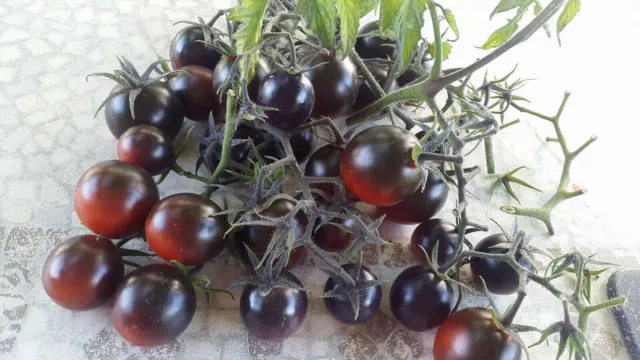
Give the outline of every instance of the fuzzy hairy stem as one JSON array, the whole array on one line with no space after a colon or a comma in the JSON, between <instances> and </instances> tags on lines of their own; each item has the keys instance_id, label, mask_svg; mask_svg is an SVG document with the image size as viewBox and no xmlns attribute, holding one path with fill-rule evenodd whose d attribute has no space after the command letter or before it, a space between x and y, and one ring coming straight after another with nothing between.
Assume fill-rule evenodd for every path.
<instances>
[{"instance_id":1,"label":"fuzzy hairy stem","mask_svg":"<svg viewBox=\"0 0 640 360\"><path fill-rule=\"evenodd\" d=\"M488 137L483 140L484 144L487 172L489 174L495 174L496 170L495 167L495 163L493 151L493 144L492 137Z\"/></svg>"},{"instance_id":2,"label":"fuzzy hairy stem","mask_svg":"<svg viewBox=\"0 0 640 360\"><path fill-rule=\"evenodd\" d=\"M206 181L206 185L213 185L225 170L229 162L231 147L231 142L235 128L235 123L238 119L235 119L235 94L232 90L227 92L226 111L226 116L227 122L225 125L224 135L220 160L215 170L210 178ZM216 188L208 186L204 192L203 196L210 198Z\"/></svg>"},{"instance_id":3,"label":"fuzzy hairy stem","mask_svg":"<svg viewBox=\"0 0 640 360\"><path fill-rule=\"evenodd\" d=\"M443 57L442 54L442 39L436 5L434 2L429 2L428 7L430 15L433 28L435 52L434 61L431 72L431 81L440 78L441 74Z\"/></svg>"},{"instance_id":4,"label":"fuzzy hairy stem","mask_svg":"<svg viewBox=\"0 0 640 360\"><path fill-rule=\"evenodd\" d=\"M551 122L554 128L556 135L554 139L561 147L564 159L563 169L559 180L557 189L550 199L542 205L536 208L509 206L502 206L501 210L506 213L519 216L525 216L537 219L541 221L545 224L550 235L554 235L555 231L551 219L551 212L557 205L564 201L586 193L586 190L582 189L571 191L566 189L570 181L570 174L571 166L576 157L581 153L592 143L597 139L594 135L574 151L569 150L564 134L560 126L560 119L570 96L570 92L565 92L563 99L555 115L551 116L534 111L514 103L511 105L521 112L529 114L546 121Z\"/></svg>"}]
</instances>

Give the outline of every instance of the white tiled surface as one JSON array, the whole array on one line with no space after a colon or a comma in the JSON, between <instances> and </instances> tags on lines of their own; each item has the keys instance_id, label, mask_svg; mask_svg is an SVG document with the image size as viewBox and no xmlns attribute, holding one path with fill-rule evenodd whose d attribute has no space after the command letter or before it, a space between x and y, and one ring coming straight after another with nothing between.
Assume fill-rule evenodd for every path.
<instances>
[{"instance_id":1,"label":"white tiled surface","mask_svg":"<svg viewBox=\"0 0 640 360\"><path fill-rule=\"evenodd\" d=\"M148 350L134 349L119 338L109 323L107 307L84 313L72 313L56 306L48 300L40 285L40 268L49 251L61 240L84 231L72 209L73 186L84 170L94 163L115 157L115 143L100 114L95 120L92 112L113 86L104 80L84 80L87 73L115 69L117 53L141 66L154 60L156 51L167 55L175 21L213 15L217 9L232 5L232 1L178 0L3 0L0 7L0 359L56 359L73 360L96 359L131 360L172 359L244 359L253 356L280 359L429 359L434 333L410 334L384 314L362 329L345 328L326 315L319 296L325 275L307 265L295 271L311 291L311 310L301 331L281 344L262 344L247 337L239 318L236 302L220 297L212 305L201 304L193 323L177 341L163 348ZM601 138L575 162L573 181L590 189L589 194L561 205L554 213L558 235L549 238L540 224L526 219L520 224L532 234L539 235L537 246L567 250L577 247L587 252L599 250L604 260L617 261L627 267L638 267L634 216L637 200L634 132L637 128L634 98L638 75L623 75L640 61L630 34L638 34L637 5L621 0L603 3L585 2L576 22L567 28L562 49L540 33L489 68L501 75L519 61L519 75L538 78L524 92L540 111L554 112L565 88L574 91L562 122L572 147L594 133ZM523 116L524 123L503 133L495 140L498 170L503 171L527 164L531 170L521 173L535 185L545 190L545 198L552 192L560 170L557 147L550 151L540 140L553 135L548 124ZM460 66L483 54L472 46L482 44L492 30L503 24L504 16L488 21L493 1L478 5L460 0L442 1L455 12L463 37L455 46L448 66ZM594 317L588 330L597 360L627 359L616 327L608 312ZM406 234L385 230L399 245L366 253L366 260L382 279L390 280L409 263ZM542 327L560 318L560 303L534 285L518 320ZM473 184L480 199L470 203L472 217L487 224L490 216L510 227L514 218L500 213L497 206L511 202L502 192L487 204L489 181L479 177ZM215 285L224 286L241 273L231 265L220 271L224 258L206 268ZM163 195L184 191L197 191L195 183L172 176L160 187ZM524 204L537 205L543 200L536 193L517 190ZM533 349L533 359L552 359L555 346ZM594 288L595 299L604 300L604 278ZM487 304L481 297L471 296L466 304ZM469 160L469 164L482 163L480 158ZM509 299L500 299L500 304L506 306Z\"/></svg>"}]
</instances>

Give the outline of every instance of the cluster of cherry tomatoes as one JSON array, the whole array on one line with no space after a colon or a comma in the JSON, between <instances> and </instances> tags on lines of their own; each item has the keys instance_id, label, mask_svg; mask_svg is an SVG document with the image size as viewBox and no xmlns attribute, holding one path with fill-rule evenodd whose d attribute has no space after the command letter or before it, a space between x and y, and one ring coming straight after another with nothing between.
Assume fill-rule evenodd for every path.
<instances>
[{"instance_id":1,"label":"cluster of cherry tomatoes","mask_svg":"<svg viewBox=\"0 0 640 360\"><path fill-rule=\"evenodd\" d=\"M246 265L250 265L247 247L260 259L267 251L274 229L263 225L248 225L225 237L230 226L219 205L200 194L180 193L161 199L154 177L171 169L176 157L173 142L185 119L206 122L211 114L223 120L225 97L217 91L230 78L236 60L200 43L206 38L203 28L193 25L180 31L172 42L171 61L182 72L142 89L130 108L128 92L109 99L104 109L108 127L118 141L118 160L104 161L89 168L75 185L74 204L79 220L94 234L72 237L54 249L44 264L42 280L47 294L59 305L72 310L90 310L111 301L111 320L121 336L133 344L146 347L164 345L181 335L196 312L196 291L199 284L184 266L196 266L209 262L231 243ZM422 189L423 173L410 156L419 139L413 133L391 125L381 125L362 130L344 146L329 143L315 150L315 134L311 129L294 135L292 142L298 162L307 160L304 172L307 177L341 177L351 196L374 206L391 221L403 224L419 224L411 238L411 248L417 261L424 262L423 248L429 253L438 242L440 265L452 259L457 239L457 227L446 220L431 218L442 208L448 197L447 183L431 173ZM436 359L520 359L520 346L496 327L487 309L465 309L453 314L454 288L422 264L407 268L394 281L389 295L392 313L401 324L414 331L424 331L440 326L433 351ZM261 57L248 89L249 97L259 105L280 110L267 112L266 122L288 132L311 118L338 116L358 110L376 99L348 57L342 60L319 54L308 64L310 71L296 73L273 67ZM258 286L246 285L240 299L240 311L247 330L260 339L281 340L295 332L305 319L308 302L304 290L276 287L265 293ZM358 317L346 295L324 298L329 313L344 324L365 324L379 309L383 290L379 284L360 290ZM485 279L491 292L508 295L518 289L518 275L508 264L486 259L471 259L472 273ZM353 220L332 219L341 226L322 225L314 232L314 243L327 253L347 250L355 235L345 230L353 226ZM168 262L141 266L125 276L122 244L129 238L142 235L155 254ZM268 133L242 122L235 133L236 140L250 139L266 157L278 158L283 151ZM391 40L373 36L359 37L355 48L363 59L389 57ZM280 198L269 205L260 215L275 218L290 214L296 203ZM378 280L369 268L346 264L344 270L358 280ZM244 141L232 146L231 159L242 164L250 155L251 147ZM491 246L508 241L500 234L480 241L475 250L486 252L499 251ZM221 160L203 144L199 149L210 171ZM300 237L309 224L303 213L294 217L294 237ZM366 65L380 84L386 80L388 69L373 63ZM299 246L291 252L286 269L296 266L308 251ZM403 86L420 77L417 72L408 69L391 87ZM336 279L328 278L324 291L329 292L341 286ZM294 285L304 286L294 275L285 271L282 276ZM360 30L364 34L376 30L375 22ZM248 214L242 221L259 220L258 214ZM320 185L325 192L335 191L328 185ZM111 239L121 239L116 245Z\"/></svg>"}]
</instances>

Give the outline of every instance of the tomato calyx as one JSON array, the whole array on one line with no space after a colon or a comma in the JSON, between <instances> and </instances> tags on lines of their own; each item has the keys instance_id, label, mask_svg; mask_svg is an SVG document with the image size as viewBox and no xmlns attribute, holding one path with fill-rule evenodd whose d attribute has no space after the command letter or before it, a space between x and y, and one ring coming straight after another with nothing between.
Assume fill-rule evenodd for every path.
<instances>
[{"instance_id":1,"label":"tomato calyx","mask_svg":"<svg viewBox=\"0 0 640 360\"><path fill-rule=\"evenodd\" d=\"M354 320L357 319L360 313L360 291L373 287L382 285L384 281L378 280L366 280L360 279L360 275L362 266L362 256L360 252L355 263L343 265L343 269L348 267L347 274L352 278L353 282L344 281L342 275L334 271L330 268L322 268L338 285L332 290L328 291L323 294L323 298L342 297L346 297L349 301L353 309L354 316Z\"/></svg>"},{"instance_id":2,"label":"tomato calyx","mask_svg":"<svg viewBox=\"0 0 640 360\"><path fill-rule=\"evenodd\" d=\"M223 10L220 10L209 22L205 22L202 17L198 17L198 22L187 20L178 21L173 24L173 26L180 24L184 24L191 25L185 29L199 28L203 34L204 40L196 40L196 42L201 43L205 46L211 47L221 54L228 56L236 56L236 52L234 48L220 39L222 32L213 26L213 25L222 14L224 14Z\"/></svg>"},{"instance_id":3,"label":"tomato calyx","mask_svg":"<svg viewBox=\"0 0 640 360\"><path fill-rule=\"evenodd\" d=\"M170 61L162 59L155 61L148 66L142 74L139 73L131 62L124 57L117 56L121 69L115 70L111 73L101 72L89 74L86 78L98 76L107 78L114 81L118 84L101 104L95 112L94 117L102 110L111 99L124 94L129 94L129 104L132 116L134 116L133 106L136 98L139 93L147 87L171 76L172 75L185 72L184 70L175 70L164 73L156 77L150 77L158 66Z\"/></svg>"},{"instance_id":4,"label":"tomato calyx","mask_svg":"<svg viewBox=\"0 0 640 360\"><path fill-rule=\"evenodd\" d=\"M520 204L521 203L519 199L512 188L511 183L515 183L525 187L542 193L542 190L537 188L525 181L515 176L515 173L522 169L529 169L525 166L521 166L503 174L491 174L487 177L491 178L497 179L496 180L491 189L491 195L493 195L500 185L503 185L508 194Z\"/></svg>"},{"instance_id":5,"label":"tomato calyx","mask_svg":"<svg viewBox=\"0 0 640 360\"><path fill-rule=\"evenodd\" d=\"M193 286L196 291L205 294L207 303L210 303L211 297L210 299L211 294L218 293L223 293L229 295L234 301L235 299L234 295L230 292L224 289L218 289L210 287L211 283L210 279L205 275L198 275L199 271L202 269L202 265L192 267L191 269L187 270L186 266L178 261L174 260L169 262L176 268L187 278Z\"/></svg>"}]
</instances>

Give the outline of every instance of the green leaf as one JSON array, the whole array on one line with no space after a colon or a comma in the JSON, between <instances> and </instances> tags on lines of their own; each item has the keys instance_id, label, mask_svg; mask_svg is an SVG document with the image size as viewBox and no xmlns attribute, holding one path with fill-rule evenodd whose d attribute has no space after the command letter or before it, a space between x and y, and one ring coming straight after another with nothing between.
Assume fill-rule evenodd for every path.
<instances>
[{"instance_id":1,"label":"green leaf","mask_svg":"<svg viewBox=\"0 0 640 360\"><path fill-rule=\"evenodd\" d=\"M539 1L536 0L535 4L534 5L534 14L535 16L539 15L543 8ZM551 32L548 24L545 24L543 27L545 32L550 39L551 37Z\"/></svg>"},{"instance_id":2,"label":"green leaf","mask_svg":"<svg viewBox=\"0 0 640 360\"><path fill-rule=\"evenodd\" d=\"M232 36L236 41L235 47L239 54L244 54L249 52L261 41L261 27L268 1L269 0L240 0L240 4L233 9L229 14L228 19L231 21L237 21L244 25Z\"/></svg>"},{"instance_id":3,"label":"green leaf","mask_svg":"<svg viewBox=\"0 0 640 360\"><path fill-rule=\"evenodd\" d=\"M498 47L502 45L512 37L518 29L518 23L528 8L531 3L530 3L519 8L518 12L514 18L510 19L508 23L504 26L494 32L488 39L482 47L482 49L487 50L491 48Z\"/></svg>"},{"instance_id":4,"label":"green leaf","mask_svg":"<svg viewBox=\"0 0 640 360\"><path fill-rule=\"evenodd\" d=\"M450 54L452 49L452 46L450 42L447 41L442 43L442 60L446 60ZM436 51L435 47L435 43L430 43L428 48L431 55L435 57L435 53Z\"/></svg>"},{"instance_id":5,"label":"green leaf","mask_svg":"<svg viewBox=\"0 0 640 360\"><path fill-rule=\"evenodd\" d=\"M348 56L355 43L359 28L359 22L360 14L363 4L362 0L336 0L335 2L338 8L338 16L340 19L340 34L341 46L344 56Z\"/></svg>"},{"instance_id":6,"label":"green leaf","mask_svg":"<svg viewBox=\"0 0 640 360\"><path fill-rule=\"evenodd\" d=\"M396 17L398 10L403 3L403 0L381 0L380 5L380 12L379 25L381 34L388 36L392 34L387 32L392 27L395 16Z\"/></svg>"},{"instance_id":7,"label":"green leaf","mask_svg":"<svg viewBox=\"0 0 640 360\"><path fill-rule=\"evenodd\" d=\"M334 48L334 40L335 36L337 12L335 2L330 0L299 0L296 7L298 11L303 17L308 27L322 42L327 48L332 49Z\"/></svg>"},{"instance_id":8,"label":"green leaf","mask_svg":"<svg viewBox=\"0 0 640 360\"><path fill-rule=\"evenodd\" d=\"M557 27L556 31L558 38L559 45L561 46L560 34L569 23L570 23L580 10L581 4L580 0L569 0L565 6L563 11L559 17L557 21Z\"/></svg>"},{"instance_id":9,"label":"green leaf","mask_svg":"<svg viewBox=\"0 0 640 360\"><path fill-rule=\"evenodd\" d=\"M360 13L360 17L363 17L368 14L379 6L380 2L380 0L363 0L361 9Z\"/></svg>"},{"instance_id":10,"label":"green leaf","mask_svg":"<svg viewBox=\"0 0 640 360\"><path fill-rule=\"evenodd\" d=\"M531 0L501 0L500 2L492 12L490 16L490 20L496 14L518 8L531 2Z\"/></svg>"},{"instance_id":11,"label":"green leaf","mask_svg":"<svg viewBox=\"0 0 640 360\"><path fill-rule=\"evenodd\" d=\"M164 73L167 73L171 71L171 70L168 65L166 61L163 61L160 65ZM156 58L161 61L165 59L158 53L156 53Z\"/></svg>"},{"instance_id":12,"label":"green leaf","mask_svg":"<svg viewBox=\"0 0 640 360\"><path fill-rule=\"evenodd\" d=\"M421 148L420 144L417 144L413 147L412 152L412 159L414 162L417 161L417 160L419 156L422 152L422 148Z\"/></svg>"},{"instance_id":13,"label":"green leaf","mask_svg":"<svg viewBox=\"0 0 640 360\"><path fill-rule=\"evenodd\" d=\"M424 22L423 15L426 9L426 0L405 0L400 7L393 21L392 27L397 37L397 42L396 47L400 66L397 73L401 74L405 71L412 58L414 52L421 37L421 32Z\"/></svg>"},{"instance_id":14,"label":"green leaf","mask_svg":"<svg viewBox=\"0 0 640 360\"><path fill-rule=\"evenodd\" d=\"M444 16L449 26L456 36L456 40L458 40L459 36L459 31L455 17L451 9L445 9L444 12Z\"/></svg>"}]
</instances>

